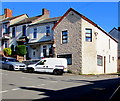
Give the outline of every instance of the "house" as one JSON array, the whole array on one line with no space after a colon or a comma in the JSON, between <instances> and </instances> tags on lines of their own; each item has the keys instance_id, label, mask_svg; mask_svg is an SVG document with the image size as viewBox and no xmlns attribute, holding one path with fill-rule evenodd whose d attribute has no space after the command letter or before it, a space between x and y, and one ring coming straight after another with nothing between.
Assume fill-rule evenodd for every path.
<instances>
[{"instance_id":1,"label":"house","mask_svg":"<svg viewBox=\"0 0 120 101\"><path fill-rule=\"evenodd\" d=\"M53 41L54 43L53 37L54 35L52 34L54 34L52 30L53 27L61 17L56 17L52 18L48 18L44 20L41 20L33 24L30 24L29 27L29 37L30 39L28 43L29 51L29 57L33 59L40 59L42 57L54 57L54 52Z\"/></svg>"},{"instance_id":2,"label":"house","mask_svg":"<svg viewBox=\"0 0 120 101\"><path fill-rule=\"evenodd\" d=\"M114 28L108 33L115 38L117 41L118 39L118 67L117 65L118 69L118 72L120 72L120 28L119 26L117 30L117 28Z\"/></svg>"},{"instance_id":3,"label":"house","mask_svg":"<svg viewBox=\"0 0 120 101\"><path fill-rule=\"evenodd\" d=\"M1 51L5 48L11 47L11 43L15 42L16 38L13 34L13 32L11 35L11 31L10 26L28 17L26 14L24 14L16 16L13 17L12 14L12 10L11 10L7 8L8 9L4 9L5 14L4 15L0 22L0 47L1 45L0 50ZM14 33L16 29L15 28L11 30L13 31ZM5 15L5 19L4 17Z\"/></svg>"},{"instance_id":4,"label":"house","mask_svg":"<svg viewBox=\"0 0 120 101\"><path fill-rule=\"evenodd\" d=\"M71 8L59 19L59 20L54 26L52 29L54 34L54 44L53 44L55 47L55 56L59 58L66 58L68 61L68 67L72 72L84 74L96 74L113 73L117 72L117 40L107 33L100 27L95 23L83 15Z\"/></svg>"},{"instance_id":5,"label":"house","mask_svg":"<svg viewBox=\"0 0 120 101\"><path fill-rule=\"evenodd\" d=\"M33 46L37 47L35 41L36 43L39 38L40 40L40 36L37 36L42 34L40 33L38 33L36 28L34 28L34 24L36 27L42 20L44 23L45 19L48 19L49 17L49 12L48 10L44 8L43 10L42 8L42 15L40 15L33 17L26 18L21 21L18 21L20 22L14 24L10 26L11 34L12 35L14 35L14 40L16 41L12 42L14 41L11 41L11 45L15 46L18 45L24 44L28 44L27 46L28 52L27 57L29 56L29 58L34 58L32 59L36 58L40 58L40 56L32 57L31 52L32 51L33 51L31 47L32 47L33 42L34 40L34 44ZM16 29L14 33L14 30L13 29ZM15 33L15 35L13 34ZM37 54L36 52L35 54ZM30 56L28 55L30 54Z\"/></svg>"}]
</instances>

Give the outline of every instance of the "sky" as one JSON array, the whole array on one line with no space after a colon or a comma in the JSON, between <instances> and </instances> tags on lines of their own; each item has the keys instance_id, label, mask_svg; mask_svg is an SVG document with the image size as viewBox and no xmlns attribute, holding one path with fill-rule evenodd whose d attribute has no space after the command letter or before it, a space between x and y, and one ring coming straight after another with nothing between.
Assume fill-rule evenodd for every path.
<instances>
[{"instance_id":1,"label":"sky","mask_svg":"<svg viewBox=\"0 0 120 101\"><path fill-rule=\"evenodd\" d=\"M73 8L74 9L91 20L94 22L107 32L108 32L114 28L115 26L117 29L118 25L118 2L2 2L2 11L0 15L4 13L4 8L8 8L12 10L13 12L13 16L21 15L22 14L28 14L30 18L31 17L39 15L43 14L42 13L42 8L45 8L49 10L50 12L50 17L54 17L63 16L63 15L69 8Z\"/></svg>"}]
</instances>

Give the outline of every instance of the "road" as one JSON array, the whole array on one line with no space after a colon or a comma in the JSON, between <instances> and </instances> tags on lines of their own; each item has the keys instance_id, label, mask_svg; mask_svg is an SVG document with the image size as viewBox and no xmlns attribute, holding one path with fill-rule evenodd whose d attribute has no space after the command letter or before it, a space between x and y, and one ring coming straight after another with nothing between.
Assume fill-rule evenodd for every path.
<instances>
[{"instance_id":1,"label":"road","mask_svg":"<svg viewBox=\"0 0 120 101\"><path fill-rule=\"evenodd\" d=\"M19 71L15 71L1 70L0 75L1 75L2 83L2 91L0 91L0 94L2 94L2 101L108 101L110 97L113 93L120 83L120 78L116 75L79 75L69 74L65 74L62 76L58 76L49 74L37 73L26 73ZM117 100L120 101L120 99Z\"/></svg>"}]
</instances>

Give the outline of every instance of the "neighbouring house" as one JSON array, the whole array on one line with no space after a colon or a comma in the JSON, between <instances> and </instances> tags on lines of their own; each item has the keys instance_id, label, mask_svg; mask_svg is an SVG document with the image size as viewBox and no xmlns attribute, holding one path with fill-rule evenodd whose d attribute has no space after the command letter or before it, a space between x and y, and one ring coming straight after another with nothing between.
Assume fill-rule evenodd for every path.
<instances>
[{"instance_id":1,"label":"neighbouring house","mask_svg":"<svg viewBox=\"0 0 120 101\"><path fill-rule=\"evenodd\" d=\"M119 26L117 30L117 28L113 28L109 33L111 35L117 40L118 40L118 63L117 68L118 66L118 72L120 72L120 28Z\"/></svg>"},{"instance_id":2,"label":"neighbouring house","mask_svg":"<svg viewBox=\"0 0 120 101\"><path fill-rule=\"evenodd\" d=\"M33 28L36 33L35 33L34 32L34 36L32 38L30 34L31 34L31 29L32 27L31 26L35 25L41 21L43 21L45 19L49 18L49 11L48 10L44 8L43 10L42 8L42 15L40 15L33 17L26 18L21 21L19 21L19 22L14 24L10 26L11 34L15 37L13 37L15 41L13 41L15 42L11 41L11 45L15 45L13 46L25 44L28 46L27 47L28 51L27 58L29 55L30 54L30 58L34 58L32 57L31 56L32 56L30 52L33 50L30 48L31 45L27 45L28 43L29 42L31 44L32 44L32 41L34 37L34 42L37 37L37 30L34 29L36 28ZM13 30L15 27L16 30L15 31ZM35 43L34 47L36 45ZM38 55L37 57L39 57Z\"/></svg>"},{"instance_id":3,"label":"neighbouring house","mask_svg":"<svg viewBox=\"0 0 120 101\"><path fill-rule=\"evenodd\" d=\"M15 43L16 39L16 37L19 37L17 36L19 35L15 36L16 32L15 34L16 28L12 29L12 35L11 32L10 26L28 17L26 14L24 14L16 16L12 16L12 10L11 10L7 8L8 9L4 9L5 15L4 13L5 17L6 18L1 19L0 22L0 47L1 45L0 50L1 51L5 48L11 47L12 43Z\"/></svg>"},{"instance_id":4,"label":"neighbouring house","mask_svg":"<svg viewBox=\"0 0 120 101\"><path fill-rule=\"evenodd\" d=\"M66 58L68 61L68 69L72 71L72 72L84 74L95 74L112 73L116 73L117 71L117 47L118 43L117 40L107 33L95 23L83 15L71 8L59 19L59 20L52 29L54 34L54 40L55 52L55 56L59 58Z\"/></svg>"},{"instance_id":5,"label":"neighbouring house","mask_svg":"<svg viewBox=\"0 0 120 101\"><path fill-rule=\"evenodd\" d=\"M52 29L53 27L61 17L56 17L54 18L48 18L44 20L39 21L33 24L29 25L29 37L30 39L28 43L29 49L28 48L29 52L29 57L33 59L40 59L42 57L54 57L54 49L53 42L54 44L53 35L54 37Z\"/></svg>"}]
</instances>

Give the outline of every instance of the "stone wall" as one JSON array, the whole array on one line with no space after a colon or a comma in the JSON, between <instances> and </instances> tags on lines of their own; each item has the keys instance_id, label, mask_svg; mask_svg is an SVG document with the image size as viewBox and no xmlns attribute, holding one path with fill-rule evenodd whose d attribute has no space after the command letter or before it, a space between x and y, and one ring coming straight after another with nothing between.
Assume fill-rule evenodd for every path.
<instances>
[{"instance_id":1,"label":"stone wall","mask_svg":"<svg viewBox=\"0 0 120 101\"><path fill-rule=\"evenodd\" d=\"M81 73L82 59L81 46L82 48L81 39L82 41L81 36L81 20L80 16L79 16L73 12L71 11L56 27L54 31L54 33L55 43L54 43L56 47L55 48L55 54L57 58L57 55L70 54L72 54L72 65L68 65L68 69L72 71L73 72L77 73ZM67 30L68 32L68 43L64 44L62 44L62 31L64 31Z\"/></svg>"}]
</instances>

